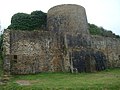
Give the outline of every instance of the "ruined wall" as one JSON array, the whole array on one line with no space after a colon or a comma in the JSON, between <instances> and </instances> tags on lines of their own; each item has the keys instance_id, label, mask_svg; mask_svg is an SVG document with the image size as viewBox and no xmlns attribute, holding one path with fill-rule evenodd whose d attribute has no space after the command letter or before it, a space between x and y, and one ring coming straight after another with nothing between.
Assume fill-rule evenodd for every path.
<instances>
[{"instance_id":1,"label":"ruined wall","mask_svg":"<svg viewBox=\"0 0 120 90\"><path fill-rule=\"evenodd\" d=\"M58 39L55 35L50 33L51 32L41 31L18 31L12 30L10 31L9 32L10 36L6 36L6 37L10 37L10 43L9 41L10 47L9 46L10 51L9 55L10 57L11 67L10 67L12 75L13 74L26 74L42 72L49 71L61 71L63 70L62 59L62 52L60 48L61 48L60 44L59 44L57 39Z\"/></svg>"},{"instance_id":2,"label":"ruined wall","mask_svg":"<svg viewBox=\"0 0 120 90\"><path fill-rule=\"evenodd\" d=\"M3 52L2 52L4 59L4 63L3 67L4 71L4 74L10 75L10 64L11 66L10 61L10 35L9 30L5 30L4 32L3 39Z\"/></svg>"},{"instance_id":3,"label":"ruined wall","mask_svg":"<svg viewBox=\"0 0 120 90\"><path fill-rule=\"evenodd\" d=\"M84 7L78 5L68 4L66 5L59 5L52 8L48 11L47 16L47 27L48 31L42 30L27 31L13 30L6 30L4 33L3 49L4 53L4 70L6 73L17 74L27 74L43 72L49 72L65 71L69 72L71 69L71 72L92 72L106 69L108 67L120 67L120 52L119 54L120 48L120 43L119 39L105 38L106 37L96 36L91 36L89 33L87 19Z\"/></svg>"},{"instance_id":4,"label":"ruined wall","mask_svg":"<svg viewBox=\"0 0 120 90\"><path fill-rule=\"evenodd\" d=\"M93 35L92 37L91 35L91 48L93 48L95 50L100 51L104 53L107 59L107 66L110 67L120 67L120 39L118 39L107 37L97 36Z\"/></svg>"}]
</instances>

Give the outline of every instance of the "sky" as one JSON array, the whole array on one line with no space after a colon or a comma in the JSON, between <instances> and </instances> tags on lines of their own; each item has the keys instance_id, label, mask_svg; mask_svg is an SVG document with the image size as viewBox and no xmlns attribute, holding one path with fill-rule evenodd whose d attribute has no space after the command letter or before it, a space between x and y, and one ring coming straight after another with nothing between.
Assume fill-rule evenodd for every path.
<instances>
[{"instance_id":1,"label":"sky","mask_svg":"<svg viewBox=\"0 0 120 90\"><path fill-rule=\"evenodd\" d=\"M102 27L108 30L110 30L114 33L118 35L120 35L120 0L1 0L0 3L0 23L1 27L0 32L4 29L8 27L10 25L11 17L16 13L21 12L30 14L33 11L40 10L47 13L47 12L51 7L62 4L75 4L83 6L86 10L87 15L87 19L89 23L94 24L98 26Z\"/></svg>"}]
</instances>

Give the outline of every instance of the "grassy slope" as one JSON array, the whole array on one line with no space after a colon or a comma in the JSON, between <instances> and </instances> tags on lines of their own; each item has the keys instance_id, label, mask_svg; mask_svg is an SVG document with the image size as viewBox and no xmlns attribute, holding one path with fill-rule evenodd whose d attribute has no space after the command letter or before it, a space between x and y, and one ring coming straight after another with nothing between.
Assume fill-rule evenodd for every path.
<instances>
[{"instance_id":1,"label":"grassy slope","mask_svg":"<svg viewBox=\"0 0 120 90\"><path fill-rule=\"evenodd\" d=\"M65 73L43 73L35 75L17 75L13 77L9 83L5 86L0 86L1 87L0 89L3 90L99 90L97 89L102 90L119 90L120 88L120 69L114 69L112 70L108 70L100 72L92 73L81 73L77 74ZM31 85L27 86L21 86L17 84L16 85L16 80L25 80L34 81Z\"/></svg>"}]
</instances>

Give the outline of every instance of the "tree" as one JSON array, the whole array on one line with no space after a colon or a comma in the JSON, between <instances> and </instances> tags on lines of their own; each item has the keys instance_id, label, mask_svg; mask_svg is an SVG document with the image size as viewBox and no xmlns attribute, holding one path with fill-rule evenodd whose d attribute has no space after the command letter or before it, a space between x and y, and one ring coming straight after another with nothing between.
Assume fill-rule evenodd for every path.
<instances>
[{"instance_id":1,"label":"tree","mask_svg":"<svg viewBox=\"0 0 120 90\"><path fill-rule=\"evenodd\" d=\"M19 30L17 29L22 30L27 30L31 29L31 24L30 15L28 14L22 13L18 13L14 15L13 15L11 19L11 25L7 27L9 28L7 29L12 29Z\"/></svg>"},{"instance_id":2,"label":"tree","mask_svg":"<svg viewBox=\"0 0 120 90\"><path fill-rule=\"evenodd\" d=\"M42 27L46 27L47 19L47 14L41 11L34 11L31 13L32 27L34 27L34 29L38 29Z\"/></svg>"},{"instance_id":3,"label":"tree","mask_svg":"<svg viewBox=\"0 0 120 90\"><path fill-rule=\"evenodd\" d=\"M40 29L43 25L45 28L46 24L47 20L46 21L47 15L47 14L41 11L33 11L31 14L21 13L14 14L11 19L11 25L7 27L9 28L7 29L20 30L29 30Z\"/></svg>"}]
</instances>

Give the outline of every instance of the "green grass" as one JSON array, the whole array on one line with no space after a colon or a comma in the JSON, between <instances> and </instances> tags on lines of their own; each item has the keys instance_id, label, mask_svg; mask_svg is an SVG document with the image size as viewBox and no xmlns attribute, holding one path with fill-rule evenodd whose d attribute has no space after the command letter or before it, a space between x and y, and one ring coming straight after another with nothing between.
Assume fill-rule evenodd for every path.
<instances>
[{"instance_id":1,"label":"green grass","mask_svg":"<svg viewBox=\"0 0 120 90\"><path fill-rule=\"evenodd\" d=\"M120 69L109 69L104 71L93 73L80 73L76 74L68 73L42 73L35 75L14 75L8 83L4 86L0 86L0 90L120 90ZM25 80L31 82L31 85L25 86L21 86L15 82L19 80Z\"/></svg>"}]
</instances>

